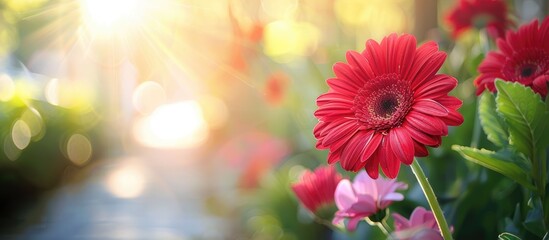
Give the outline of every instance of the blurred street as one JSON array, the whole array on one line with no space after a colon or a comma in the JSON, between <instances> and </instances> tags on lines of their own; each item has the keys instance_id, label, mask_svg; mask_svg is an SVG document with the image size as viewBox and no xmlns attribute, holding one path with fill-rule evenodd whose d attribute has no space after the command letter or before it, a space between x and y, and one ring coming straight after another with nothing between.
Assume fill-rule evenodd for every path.
<instances>
[{"instance_id":1,"label":"blurred street","mask_svg":"<svg viewBox=\"0 0 549 240\"><path fill-rule=\"evenodd\" d=\"M227 230L225 220L208 214L205 205L208 189L222 187L220 182L205 182L204 179L213 179L205 176L204 168L199 166L200 162L180 154L162 154L151 150L146 153L140 153L97 161L76 175L68 174L66 181L57 189L52 190L43 197L40 202L35 202L33 208L43 208L26 214L35 216L37 212L42 212L33 223L25 223L26 227L22 232L9 235L1 235L1 238L28 239L222 239ZM26 218L33 216L22 216Z\"/></svg>"}]
</instances>

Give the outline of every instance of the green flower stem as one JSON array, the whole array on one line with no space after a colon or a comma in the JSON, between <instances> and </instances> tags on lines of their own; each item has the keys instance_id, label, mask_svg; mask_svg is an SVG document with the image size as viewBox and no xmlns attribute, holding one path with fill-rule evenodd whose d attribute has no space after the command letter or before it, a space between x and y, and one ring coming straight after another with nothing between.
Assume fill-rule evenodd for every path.
<instances>
[{"instance_id":1,"label":"green flower stem","mask_svg":"<svg viewBox=\"0 0 549 240\"><path fill-rule=\"evenodd\" d=\"M413 172L417 179L430 206L432 212L434 213L436 221L438 225L444 239L447 240L453 239L445 218L432 188L420 165L415 158L411 166Z\"/></svg>"},{"instance_id":2,"label":"green flower stem","mask_svg":"<svg viewBox=\"0 0 549 240\"><path fill-rule=\"evenodd\" d=\"M477 148L479 143L481 132L481 127L478 106L479 108L480 98L476 98L475 113L472 137L471 143L470 147ZM485 29L481 29L479 33L479 43L485 56L487 55L490 49L490 41L487 33Z\"/></svg>"},{"instance_id":3,"label":"green flower stem","mask_svg":"<svg viewBox=\"0 0 549 240\"><path fill-rule=\"evenodd\" d=\"M473 125L473 130L471 144L470 146L477 149L479 141L481 133L480 115L478 109L479 104L480 106L480 98L477 98L476 100L475 113Z\"/></svg>"},{"instance_id":4,"label":"green flower stem","mask_svg":"<svg viewBox=\"0 0 549 240\"><path fill-rule=\"evenodd\" d=\"M387 239L392 239L391 236L392 229L391 228L386 222L384 218L380 221L374 221L368 217L366 217L365 220L368 224L372 226L376 226L386 235Z\"/></svg>"},{"instance_id":5,"label":"green flower stem","mask_svg":"<svg viewBox=\"0 0 549 240\"><path fill-rule=\"evenodd\" d=\"M545 149L543 149L537 157L536 160L540 163L539 170L539 179L536 183L542 203L544 215L545 230L547 230L549 222L549 208L546 196L546 190L545 192L547 173L547 153Z\"/></svg>"},{"instance_id":6,"label":"green flower stem","mask_svg":"<svg viewBox=\"0 0 549 240\"><path fill-rule=\"evenodd\" d=\"M382 228L386 228L384 229L390 233L391 231L392 233L392 228L389 226L385 220L383 220L379 223L384 227ZM389 233L388 237L391 238L390 236L391 236Z\"/></svg>"}]
</instances>

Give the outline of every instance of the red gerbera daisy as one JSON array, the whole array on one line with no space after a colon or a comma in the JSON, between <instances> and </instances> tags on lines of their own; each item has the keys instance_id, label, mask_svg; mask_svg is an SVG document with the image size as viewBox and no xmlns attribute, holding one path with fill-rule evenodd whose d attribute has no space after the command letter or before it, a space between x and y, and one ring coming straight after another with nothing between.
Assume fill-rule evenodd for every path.
<instances>
[{"instance_id":1,"label":"red gerbera daisy","mask_svg":"<svg viewBox=\"0 0 549 240\"><path fill-rule=\"evenodd\" d=\"M471 28L486 28L489 34L494 38L502 37L506 29L511 23L507 16L507 8L506 3L502 0L460 0L458 4L446 15L446 20L453 29L452 33L453 37L457 38L462 33Z\"/></svg>"},{"instance_id":2,"label":"red gerbera daisy","mask_svg":"<svg viewBox=\"0 0 549 240\"><path fill-rule=\"evenodd\" d=\"M438 50L437 44L433 42L426 43L416 49L416 40L414 36L406 34L399 37L394 33L382 40L380 44L373 40L367 41L365 50L361 53L350 51L346 55L348 63L336 63L333 67L336 77L327 80L330 90L318 97L317 104L319 108L314 115L320 120L314 130L314 134L317 139L317 148L330 150L327 162L331 164L339 161L343 168L350 171L357 171L364 167L370 176L375 179L378 177L379 164L387 177L393 178L397 176L401 162L408 165L412 163L414 156L427 156L428 152L425 145L435 147L441 145L441 137L448 134L448 125L456 126L463 122L463 118L457 110L463 103L458 99L447 94L457 86L457 80L450 76L436 73L444 62L446 54Z\"/></svg>"},{"instance_id":3,"label":"red gerbera daisy","mask_svg":"<svg viewBox=\"0 0 549 240\"><path fill-rule=\"evenodd\" d=\"M314 213L323 206L327 205L334 204L334 194L338 183L342 180L342 176L336 172L335 168L331 166L323 166L318 168L313 172L306 170L302 176L299 182L292 185L292 189L298 198L305 207L313 213Z\"/></svg>"},{"instance_id":4,"label":"red gerbera daisy","mask_svg":"<svg viewBox=\"0 0 549 240\"><path fill-rule=\"evenodd\" d=\"M537 19L526 25L522 26L516 31L508 31L505 38L498 39L497 44L499 51L491 51L479 66L479 70L480 74L474 82L477 87L477 95L479 95L487 88L493 92L497 91L494 85L495 78L499 78L506 81L518 82L526 86L532 87L534 91L540 94L544 97L547 95L547 87L546 83L549 82L549 18L545 18L540 27Z\"/></svg>"}]
</instances>

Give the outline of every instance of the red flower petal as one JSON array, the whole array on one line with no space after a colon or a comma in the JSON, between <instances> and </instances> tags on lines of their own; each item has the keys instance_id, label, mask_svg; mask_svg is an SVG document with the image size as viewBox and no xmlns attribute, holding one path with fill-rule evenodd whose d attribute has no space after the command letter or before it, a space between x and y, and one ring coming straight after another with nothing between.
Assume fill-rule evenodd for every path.
<instances>
[{"instance_id":1,"label":"red flower petal","mask_svg":"<svg viewBox=\"0 0 549 240\"><path fill-rule=\"evenodd\" d=\"M366 42L366 48L363 52L362 54L368 59L372 69L376 75L380 75L388 72L386 70L385 63L386 55L382 52L381 48L377 42L371 39Z\"/></svg>"},{"instance_id":2,"label":"red flower petal","mask_svg":"<svg viewBox=\"0 0 549 240\"><path fill-rule=\"evenodd\" d=\"M375 149L378 151L376 151L372 154L370 158L366 163L365 169L370 177L373 179L377 179L379 176L379 160L380 162L379 151L380 153L381 149Z\"/></svg>"},{"instance_id":3,"label":"red flower petal","mask_svg":"<svg viewBox=\"0 0 549 240\"><path fill-rule=\"evenodd\" d=\"M323 139L322 144L325 146L329 146L333 144L336 144L340 146L344 144L337 144L336 141L345 142L347 142L349 138L353 136L358 130L359 126L358 125L355 121L346 121L342 123L329 129L331 130ZM331 147L330 149L333 151L337 150L340 147Z\"/></svg>"},{"instance_id":4,"label":"red flower petal","mask_svg":"<svg viewBox=\"0 0 549 240\"><path fill-rule=\"evenodd\" d=\"M377 150L379 145L383 139L383 135L375 132L376 131L371 131L371 137L367 140L365 148L360 160L363 162L367 161L369 158L373 157L373 153Z\"/></svg>"},{"instance_id":5,"label":"red flower petal","mask_svg":"<svg viewBox=\"0 0 549 240\"><path fill-rule=\"evenodd\" d=\"M340 150L333 152L329 152L328 155L327 160L328 164L332 164L335 163L340 160L340 157L341 151Z\"/></svg>"},{"instance_id":6,"label":"red flower petal","mask_svg":"<svg viewBox=\"0 0 549 240\"><path fill-rule=\"evenodd\" d=\"M414 155L414 148L413 141L410 135L406 129L401 127L391 129L388 135L389 138L390 148L397 158L399 160L409 165L412 163Z\"/></svg>"},{"instance_id":7,"label":"red flower petal","mask_svg":"<svg viewBox=\"0 0 549 240\"><path fill-rule=\"evenodd\" d=\"M394 179L398 174L400 166L400 162L393 152L389 146L389 138L384 138L384 141L380 144L382 145L380 155L379 153L381 168L385 175L389 178Z\"/></svg>"},{"instance_id":8,"label":"red flower petal","mask_svg":"<svg viewBox=\"0 0 549 240\"><path fill-rule=\"evenodd\" d=\"M427 149L424 145L419 143L415 141L414 142L414 146L415 156L418 157L425 157L429 155L429 153Z\"/></svg>"},{"instance_id":9,"label":"red flower petal","mask_svg":"<svg viewBox=\"0 0 549 240\"><path fill-rule=\"evenodd\" d=\"M439 139L422 131L417 129L409 124L409 122L403 122L402 127L406 129L412 138L416 141L423 144L431 146L432 145L439 145Z\"/></svg>"},{"instance_id":10,"label":"red flower petal","mask_svg":"<svg viewBox=\"0 0 549 240\"><path fill-rule=\"evenodd\" d=\"M360 79L366 81L370 79L375 78L375 75L367 59L359 53L358 53L354 51L348 51L346 55L347 60L351 65L356 66L359 71L357 72L364 78Z\"/></svg>"},{"instance_id":11,"label":"red flower petal","mask_svg":"<svg viewBox=\"0 0 549 240\"><path fill-rule=\"evenodd\" d=\"M462 105L462 101L459 99L453 96L445 96L438 98L435 100L444 106L449 109L455 109L453 110L460 108Z\"/></svg>"},{"instance_id":12,"label":"red flower petal","mask_svg":"<svg viewBox=\"0 0 549 240\"><path fill-rule=\"evenodd\" d=\"M364 145L366 140L365 137L365 133L361 132L358 132L349 140L342 151L340 159L340 163L342 167L346 170L355 172L359 170L365 166L365 163L363 163L359 160L365 145Z\"/></svg>"},{"instance_id":13,"label":"red flower petal","mask_svg":"<svg viewBox=\"0 0 549 240\"><path fill-rule=\"evenodd\" d=\"M329 103L331 104L326 104L321 106L318 110L315 111L314 115L318 118L322 120L326 117L333 116L351 116L354 114L353 113L349 107L343 104L333 103Z\"/></svg>"},{"instance_id":14,"label":"red flower petal","mask_svg":"<svg viewBox=\"0 0 549 240\"><path fill-rule=\"evenodd\" d=\"M462 124L464 120L463 116L457 111L455 110L450 110L448 115L444 117L440 118L448 125L453 126L458 126Z\"/></svg>"},{"instance_id":15,"label":"red flower petal","mask_svg":"<svg viewBox=\"0 0 549 240\"><path fill-rule=\"evenodd\" d=\"M373 179L379 177L379 166L388 177L393 178L397 176L401 162L411 165L414 156L424 156L428 154L425 145L438 147L441 143L441 136L448 134L448 125L456 125L462 122L462 117L457 111L462 103L459 99L447 95L457 84L457 80L447 75L436 73L440 68L446 56L444 52L438 50L437 44L433 42L426 43L416 49L416 40L414 36L406 34L400 36L392 34L379 43L373 40L368 40L364 51L360 54L351 50L346 54L347 63L336 63L333 68L336 78L328 79L329 91L317 99L318 110L314 114L320 121L313 131L317 141L317 147L331 149L327 159L330 164L339 161L344 170L355 171L364 168Z\"/></svg>"},{"instance_id":16,"label":"red flower petal","mask_svg":"<svg viewBox=\"0 0 549 240\"><path fill-rule=\"evenodd\" d=\"M414 96L417 98L437 98L446 95L453 89L457 86L457 80L447 75L440 74L436 75L424 84L418 87L415 91Z\"/></svg>"},{"instance_id":17,"label":"red flower petal","mask_svg":"<svg viewBox=\"0 0 549 240\"><path fill-rule=\"evenodd\" d=\"M346 96L345 98L349 99L353 99L353 96L356 95L358 88L353 84L349 84L348 82L350 81L337 78L332 78L327 80L327 84L329 85L332 90L336 92Z\"/></svg>"},{"instance_id":18,"label":"red flower petal","mask_svg":"<svg viewBox=\"0 0 549 240\"><path fill-rule=\"evenodd\" d=\"M448 110L444 106L437 102L433 100L429 99L418 99L420 100L416 100L412 108L417 111L420 112L430 115L434 116L438 116L443 117L441 116L446 116L449 114Z\"/></svg>"},{"instance_id":19,"label":"red flower petal","mask_svg":"<svg viewBox=\"0 0 549 240\"><path fill-rule=\"evenodd\" d=\"M410 124L412 126L419 130L431 135L441 135L445 136L448 133L446 124L438 118L433 117L420 113L416 111L411 111L408 115L406 119Z\"/></svg>"},{"instance_id":20,"label":"red flower petal","mask_svg":"<svg viewBox=\"0 0 549 240\"><path fill-rule=\"evenodd\" d=\"M337 78L343 80L345 84L351 85L352 87L356 89L360 89L361 85L359 82L355 81L358 77L354 72L351 66L343 63L336 63L333 67L334 73L336 74Z\"/></svg>"}]
</instances>

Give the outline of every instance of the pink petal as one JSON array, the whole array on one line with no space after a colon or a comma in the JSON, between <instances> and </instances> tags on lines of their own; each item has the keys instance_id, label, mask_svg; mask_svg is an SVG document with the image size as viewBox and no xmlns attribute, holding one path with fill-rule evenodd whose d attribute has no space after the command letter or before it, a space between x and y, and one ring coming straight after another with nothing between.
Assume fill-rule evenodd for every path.
<instances>
[{"instance_id":1,"label":"pink petal","mask_svg":"<svg viewBox=\"0 0 549 240\"><path fill-rule=\"evenodd\" d=\"M361 217L354 217L350 219L347 226L347 230L352 232L356 230L358 223L365 217L359 216Z\"/></svg>"},{"instance_id":2,"label":"pink petal","mask_svg":"<svg viewBox=\"0 0 549 240\"><path fill-rule=\"evenodd\" d=\"M394 220L395 230L395 231L399 231L405 229L410 228L409 220L397 213L393 213L395 214L392 214Z\"/></svg>"},{"instance_id":3,"label":"pink petal","mask_svg":"<svg viewBox=\"0 0 549 240\"><path fill-rule=\"evenodd\" d=\"M376 206L376 199L369 195L357 195L358 201L354 204L353 205L349 211L351 213L358 215L369 215L373 214L379 210Z\"/></svg>"},{"instance_id":4,"label":"pink petal","mask_svg":"<svg viewBox=\"0 0 549 240\"><path fill-rule=\"evenodd\" d=\"M401 193L392 192L394 193L390 193L384 196L383 199L385 201L401 201L405 198L404 197Z\"/></svg>"},{"instance_id":5,"label":"pink petal","mask_svg":"<svg viewBox=\"0 0 549 240\"><path fill-rule=\"evenodd\" d=\"M342 179L339 183L336 188L334 195L334 199L337 206L339 210L345 210L349 209L356 203L358 199L355 194L350 181L346 179Z\"/></svg>"},{"instance_id":6,"label":"pink petal","mask_svg":"<svg viewBox=\"0 0 549 240\"><path fill-rule=\"evenodd\" d=\"M416 207L412 213L410 217L410 223L411 227L416 226L418 226L424 224L425 220L434 220L434 217L431 219L428 214L431 211L427 211L425 208L421 207Z\"/></svg>"},{"instance_id":7,"label":"pink petal","mask_svg":"<svg viewBox=\"0 0 549 240\"><path fill-rule=\"evenodd\" d=\"M372 179L365 171L360 171L355 177L353 181L352 186L354 190L357 195L369 195L375 199L379 198L377 189L376 180Z\"/></svg>"}]
</instances>

